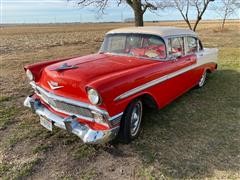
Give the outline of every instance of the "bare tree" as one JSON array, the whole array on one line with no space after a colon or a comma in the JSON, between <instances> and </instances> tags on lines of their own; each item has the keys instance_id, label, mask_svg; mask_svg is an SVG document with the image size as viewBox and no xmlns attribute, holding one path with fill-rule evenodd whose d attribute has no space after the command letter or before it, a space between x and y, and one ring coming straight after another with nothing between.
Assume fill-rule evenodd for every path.
<instances>
[{"instance_id":1,"label":"bare tree","mask_svg":"<svg viewBox=\"0 0 240 180\"><path fill-rule=\"evenodd\" d=\"M222 16L221 30L223 30L225 25L226 19L228 18L239 10L240 6L240 1L238 0L220 0L221 1L217 4L219 5L214 6L214 10L218 13L221 18Z\"/></svg>"},{"instance_id":2,"label":"bare tree","mask_svg":"<svg viewBox=\"0 0 240 180\"><path fill-rule=\"evenodd\" d=\"M143 26L144 24L143 20L143 16L147 9L156 10L157 8L156 4L152 3L154 2L149 2L146 0L143 2L140 0L126 0L125 2L131 7L134 12L135 24L135 26Z\"/></svg>"},{"instance_id":3,"label":"bare tree","mask_svg":"<svg viewBox=\"0 0 240 180\"><path fill-rule=\"evenodd\" d=\"M208 7L210 2L212 2L215 0L173 0L171 3L180 13L190 29L194 31L196 31L197 27L199 23L202 19L203 14L204 14ZM196 13L196 20L194 24L192 25L189 19L189 14L190 10L194 10Z\"/></svg>"},{"instance_id":4,"label":"bare tree","mask_svg":"<svg viewBox=\"0 0 240 180\"><path fill-rule=\"evenodd\" d=\"M67 0L70 1L76 1L79 6L83 7L90 6L94 6L98 8L99 12L104 13L105 9L110 5L116 4L119 6L120 4L124 4L124 3L130 6L134 13L135 21L135 26L143 26L144 24L143 18L144 14L147 10L155 10L158 8L164 8L164 0Z\"/></svg>"}]
</instances>

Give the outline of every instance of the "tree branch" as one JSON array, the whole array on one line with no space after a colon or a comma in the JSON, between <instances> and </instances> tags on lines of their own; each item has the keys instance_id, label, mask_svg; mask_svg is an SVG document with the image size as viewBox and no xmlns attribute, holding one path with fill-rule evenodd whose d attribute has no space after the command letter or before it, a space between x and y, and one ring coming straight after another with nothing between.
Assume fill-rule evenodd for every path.
<instances>
[{"instance_id":1,"label":"tree branch","mask_svg":"<svg viewBox=\"0 0 240 180\"><path fill-rule=\"evenodd\" d=\"M128 5L133 8L133 4L132 0L125 0Z\"/></svg>"},{"instance_id":2,"label":"tree branch","mask_svg":"<svg viewBox=\"0 0 240 180\"><path fill-rule=\"evenodd\" d=\"M146 2L147 3L142 5L143 7L143 11L142 9L143 13L145 13L145 12L148 8L152 10L156 10L157 8L157 7L150 3Z\"/></svg>"}]
</instances>

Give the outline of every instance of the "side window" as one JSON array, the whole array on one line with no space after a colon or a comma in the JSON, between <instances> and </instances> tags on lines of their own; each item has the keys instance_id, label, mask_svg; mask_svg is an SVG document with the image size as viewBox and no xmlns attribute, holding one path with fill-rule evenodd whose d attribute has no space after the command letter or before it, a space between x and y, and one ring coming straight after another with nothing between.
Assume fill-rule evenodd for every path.
<instances>
[{"instance_id":1,"label":"side window","mask_svg":"<svg viewBox=\"0 0 240 180\"><path fill-rule=\"evenodd\" d=\"M184 55L184 42L183 37L176 37L168 39L168 54L170 55L175 54Z\"/></svg>"},{"instance_id":2,"label":"side window","mask_svg":"<svg viewBox=\"0 0 240 180\"><path fill-rule=\"evenodd\" d=\"M193 37L186 37L186 54L190 54L194 53L198 51L198 42L197 38Z\"/></svg>"},{"instance_id":3,"label":"side window","mask_svg":"<svg viewBox=\"0 0 240 180\"><path fill-rule=\"evenodd\" d=\"M150 35L143 37L142 48L143 52L144 52L143 56L149 58L159 58L161 59L166 58L166 50L164 41L160 38L156 36L148 36Z\"/></svg>"},{"instance_id":4,"label":"side window","mask_svg":"<svg viewBox=\"0 0 240 180\"><path fill-rule=\"evenodd\" d=\"M143 41L143 46L142 44L143 47L156 46L162 46L163 45L164 47L164 43L163 40L154 36L151 36L147 38L146 36Z\"/></svg>"},{"instance_id":5,"label":"side window","mask_svg":"<svg viewBox=\"0 0 240 180\"><path fill-rule=\"evenodd\" d=\"M129 38L127 39L126 46L126 52L127 52L131 55L141 57L156 59L162 59L166 58L166 50L164 40L157 36L145 35L139 36L138 34L135 39L134 41ZM139 37L139 39L136 38Z\"/></svg>"}]
</instances>

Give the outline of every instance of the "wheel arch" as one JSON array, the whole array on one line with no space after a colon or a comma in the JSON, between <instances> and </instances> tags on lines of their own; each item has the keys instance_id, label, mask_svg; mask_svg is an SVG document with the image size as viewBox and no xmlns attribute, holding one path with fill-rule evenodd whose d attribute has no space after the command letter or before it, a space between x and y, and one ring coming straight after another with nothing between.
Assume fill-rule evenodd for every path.
<instances>
[{"instance_id":1,"label":"wheel arch","mask_svg":"<svg viewBox=\"0 0 240 180\"><path fill-rule=\"evenodd\" d=\"M153 95L147 92L143 92L140 94L138 94L134 96L132 96L124 110L124 111L128 108L129 104L131 104L134 100L139 99L142 101L144 107L150 108L153 109L158 109L159 107L159 106L156 100Z\"/></svg>"},{"instance_id":2,"label":"wheel arch","mask_svg":"<svg viewBox=\"0 0 240 180\"><path fill-rule=\"evenodd\" d=\"M219 64L213 64L215 65L211 64L210 66L207 66L203 69L209 74L215 71L216 69L217 71L218 65Z\"/></svg>"},{"instance_id":3,"label":"wheel arch","mask_svg":"<svg viewBox=\"0 0 240 180\"><path fill-rule=\"evenodd\" d=\"M208 74L212 73L211 69L210 68L206 68L205 70Z\"/></svg>"},{"instance_id":4,"label":"wheel arch","mask_svg":"<svg viewBox=\"0 0 240 180\"><path fill-rule=\"evenodd\" d=\"M152 95L148 93L145 93L141 95L137 98L141 99L144 106L152 109L156 109L158 108L158 104L156 100Z\"/></svg>"}]
</instances>

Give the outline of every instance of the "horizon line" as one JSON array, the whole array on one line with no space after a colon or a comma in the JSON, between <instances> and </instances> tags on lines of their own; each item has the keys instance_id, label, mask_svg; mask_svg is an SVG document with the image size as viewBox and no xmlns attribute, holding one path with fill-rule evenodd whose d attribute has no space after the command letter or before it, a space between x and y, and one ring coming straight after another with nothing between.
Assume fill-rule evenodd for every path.
<instances>
[{"instance_id":1,"label":"horizon line","mask_svg":"<svg viewBox=\"0 0 240 180\"><path fill-rule=\"evenodd\" d=\"M107 21L95 22L91 21L87 22L81 22L77 21L69 22L35 22L27 23L29 22L23 23L24 22L18 23L0 23L0 26L9 25L45 25L50 24L52 25L57 24L55 25L62 24L96 24L113 23L134 23L134 19L133 21ZM154 20L150 21L143 21L147 23L151 23L168 22L186 22L183 20ZM224 20L220 18L218 19L208 19L202 20L202 22L207 21L220 21ZM232 18L230 19L225 19L228 21L240 21L240 18ZM193 22L196 20L192 20L189 22Z\"/></svg>"}]
</instances>

